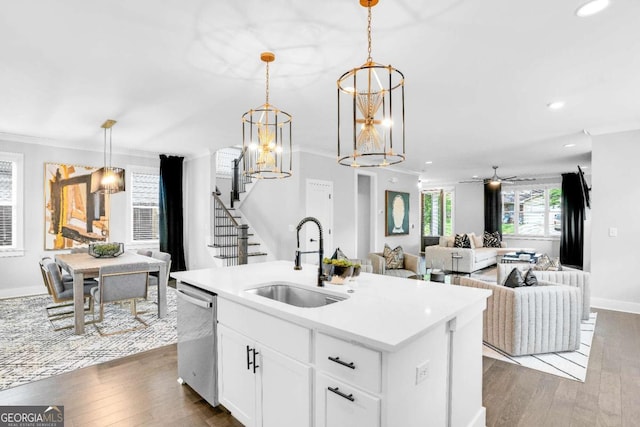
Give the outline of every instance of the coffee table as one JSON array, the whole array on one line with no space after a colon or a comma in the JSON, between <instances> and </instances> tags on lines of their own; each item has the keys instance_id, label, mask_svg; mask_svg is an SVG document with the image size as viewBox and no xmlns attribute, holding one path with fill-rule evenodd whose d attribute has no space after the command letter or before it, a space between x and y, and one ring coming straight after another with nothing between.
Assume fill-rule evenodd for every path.
<instances>
[{"instance_id":1,"label":"coffee table","mask_svg":"<svg viewBox=\"0 0 640 427\"><path fill-rule=\"evenodd\" d=\"M530 263L535 264L540 256L542 256L542 253L514 252L509 252L504 254L501 260L501 263ZM528 258L526 257L528 254Z\"/></svg>"}]
</instances>

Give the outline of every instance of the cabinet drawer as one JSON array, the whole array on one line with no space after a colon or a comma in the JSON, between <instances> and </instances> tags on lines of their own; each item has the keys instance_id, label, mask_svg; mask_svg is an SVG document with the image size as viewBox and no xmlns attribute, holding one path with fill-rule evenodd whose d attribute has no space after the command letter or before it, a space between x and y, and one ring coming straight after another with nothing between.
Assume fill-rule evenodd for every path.
<instances>
[{"instance_id":1,"label":"cabinet drawer","mask_svg":"<svg viewBox=\"0 0 640 427\"><path fill-rule=\"evenodd\" d=\"M380 427L380 399L365 392L359 390L340 381L321 374L317 374L316 389L316 427L336 427L340 426L357 427Z\"/></svg>"},{"instance_id":2,"label":"cabinet drawer","mask_svg":"<svg viewBox=\"0 0 640 427\"><path fill-rule=\"evenodd\" d=\"M318 333L316 339L316 364L318 368L330 374L353 384L374 392L380 392L381 388L381 353L355 344L320 333Z\"/></svg>"},{"instance_id":3,"label":"cabinet drawer","mask_svg":"<svg viewBox=\"0 0 640 427\"><path fill-rule=\"evenodd\" d=\"M311 334L309 329L244 306L222 298L217 299L217 316L218 322L278 351L302 362L309 363L311 354L310 348Z\"/></svg>"}]
</instances>

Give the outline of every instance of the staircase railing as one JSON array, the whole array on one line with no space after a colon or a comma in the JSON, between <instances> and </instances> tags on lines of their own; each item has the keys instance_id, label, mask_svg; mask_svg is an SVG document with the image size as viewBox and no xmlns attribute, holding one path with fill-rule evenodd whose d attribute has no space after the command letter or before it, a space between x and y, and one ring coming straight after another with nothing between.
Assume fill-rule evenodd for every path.
<instances>
[{"instance_id":1,"label":"staircase railing","mask_svg":"<svg viewBox=\"0 0 640 427\"><path fill-rule=\"evenodd\" d=\"M245 175L240 173L240 165L242 161L246 151L246 149L243 149L239 157L233 160L232 184L232 188L230 198L230 204L233 209L234 205L234 202L240 200L240 193L245 192L246 190L246 184L251 183L251 178Z\"/></svg>"},{"instance_id":2,"label":"staircase railing","mask_svg":"<svg viewBox=\"0 0 640 427\"><path fill-rule=\"evenodd\" d=\"M225 260L227 265L247 264L248 244L248 226L244 224L239 224L234 216L228 210L216 192L212 193L214 200L214 247L219 248L219 257Z\"/></svg>"}]
</instances>

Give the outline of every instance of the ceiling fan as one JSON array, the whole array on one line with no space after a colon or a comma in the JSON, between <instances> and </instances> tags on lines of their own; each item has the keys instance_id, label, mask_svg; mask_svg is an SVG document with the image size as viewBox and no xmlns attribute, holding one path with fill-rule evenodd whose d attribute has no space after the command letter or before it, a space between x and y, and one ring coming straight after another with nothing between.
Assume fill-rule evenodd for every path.
<instances>
[{"instance_id":1,"label":"ceiling fan","mask_svg":"<svg viewBox=\"0 0 640 427\"><path fill-rule=\"evenodd\" d=\"M473 183L496 184L502 184L500 183L510 184L521 181L534 181L536 178L518 178L517 176L503 177L498 176L497 173L498 166L492 166L493 170L494 168L493 176L488 178L474 178L470 180L460 181L460 183Z\"/></svg>"}]
</instances>

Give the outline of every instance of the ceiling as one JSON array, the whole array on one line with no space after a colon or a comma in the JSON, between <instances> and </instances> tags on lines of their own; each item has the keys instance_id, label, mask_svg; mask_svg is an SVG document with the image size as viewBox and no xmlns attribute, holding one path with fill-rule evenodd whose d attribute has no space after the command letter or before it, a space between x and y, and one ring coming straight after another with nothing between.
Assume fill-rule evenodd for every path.
<instances>
[{"instance_id":1,"label":"ceiling","mask_svg":"<svg viewBox=\"0 0 640 427\"><path fill-rule=\"evenodd\" d=\"M118 0L100 2L81 0L32 0L0 3L0 136L102 151L102 124L107 117L119 121L113 129L114 151L131 150L194 156L241 143L241 116L247 109L264 104L265 65L259 59L260 52L271 49L277 56L271 67L271 102L294 116L294 144L301 149L336 155L336 79L345 71L366 62L366 10L355 0L294 1ZM373 10L373 60L401 69L406 77L406 139L408 160L396 170L413 171L433 183L491 176L493 164L503 176L557 175L590 163L591 135L640 128L640 24L640 3L636 0L612 0L611 7L595 17L579 18L573 13L585 0L539 0L530 2L507 0L382 0ZM566 107L555 112L547 108L548 102L563 100Z\"/></svg>"}]
</instances>

